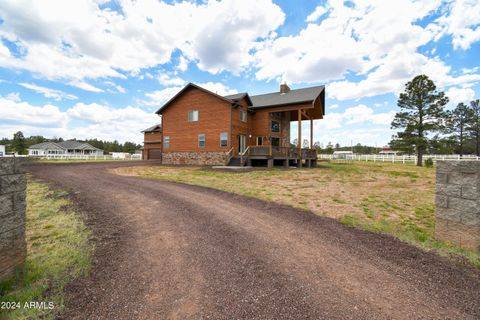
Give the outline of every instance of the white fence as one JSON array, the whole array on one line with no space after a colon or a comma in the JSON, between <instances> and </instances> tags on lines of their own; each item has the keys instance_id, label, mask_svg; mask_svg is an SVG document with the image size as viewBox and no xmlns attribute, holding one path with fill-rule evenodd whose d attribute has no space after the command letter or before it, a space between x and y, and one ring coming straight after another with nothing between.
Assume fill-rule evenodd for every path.
<instances>
[{"instance_id":1,"label":"white fence","mask_svg":"<svg viewBox=\"0 0 480 320\"><path fill-rule=\"evenodd\" d=\"M103 160L107 161L110 160L114 161L133 160L141 160L142 158L141 154L134 154L129 157L122 158L116 157L112 157L112 155L74 155L50 154L52 155L32 156L28 157L31 158L46 160L84 160L99 161Z\"/></svg>"},{"instance_id":2,"label":"white fence","mask_svg":"<svg viewBox=\"0 0 480 320\"><path fill-rule=\"evenodd\" d=\"M381 154L365 155L359 154L347 155L343 158L329 154L319 154L318 159L338 160L343 161L367 161L380 162L403 163L416 163L418 157L411 155L379 155ZM441 160L480 160L480 157L472 155L465 155L461 156L456 154L452 155L424 155L423 160L430 158L434 161Z\"/></svg>"}]
</instances>

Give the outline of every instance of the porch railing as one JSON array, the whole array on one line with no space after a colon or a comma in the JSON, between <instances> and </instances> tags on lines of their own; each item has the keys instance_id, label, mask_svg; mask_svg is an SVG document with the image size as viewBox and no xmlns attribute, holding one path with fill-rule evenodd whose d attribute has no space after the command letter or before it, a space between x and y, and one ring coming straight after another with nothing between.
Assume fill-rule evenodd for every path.
<instances>
[{"instance_id":1,"label":"porch railing","mask_svg":"<svg viewBox=\"0 0 480 320\"><path fill-rule=\"evenodd\" d=\"M249 153L250 147L247 147L242 154L241 152L240 155L240 166L244 166L246 161L247 161Z\"/></svg>"},{"instance_id":2,"label":"porch railing","mask_svg":"<svg viewBox=\"0 0 480 320\"><path fill-rule=\"evenodd\" d=\"M233 149L233 147L227 152L226 156L225 165L228 165L233 156L234 147Z\"/></svg>"},{"instance_id":3,"label":"porch railing","mask_svg":"<svg viewBox=\"0 0 480 320\"><path fill-rule=\"evenodd\" d=\"M250 146L249 149L248 156L272 157L276 158L277 157L286 157L294 159L298 157L298 148L292 147L286 147L264 146ZM302 159L317 159L317 149L312 149L305 148L301 150L301 155Z\"/></svg>"}]
</instances>

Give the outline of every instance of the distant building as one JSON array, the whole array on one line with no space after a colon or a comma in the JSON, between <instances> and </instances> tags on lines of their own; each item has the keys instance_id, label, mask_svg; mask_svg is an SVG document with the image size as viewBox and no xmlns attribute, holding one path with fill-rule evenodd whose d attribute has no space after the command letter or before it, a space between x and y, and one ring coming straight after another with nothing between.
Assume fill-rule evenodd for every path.
<instances>
[{"instance_id":1,"label":"distant building","mask_svg":"<svg viewBox=\"0 0 480 320\"><path fill-rule=\"evenodd\" d=\"M354 153L351 151L334 151L333 155L333 159L342 159L351 160L353 157Z\"/></svg>"},{"instance_id":2,"label":"distant building","mask_svg":"<svg viewBox=\"0 0 480 320\"><path fill-rule=\"evenodd\" d=\"M381 151L380 150L379 154L386 155L396 155L400 152L391 149L390 147L386 146L384 147L383 147Z\"/></svg>"},{"instance_id":3,"label":"distant building","mask_svg":"<svg viewBox=\"0 0 480 320\"><path fill-rule=\"evenodd\" d=\"M111 152L112 159L126 159L131 157L131 154L127 152Z\"/></svg>"},{"instance_id":4,"label":"distant building","mask_svg":"<svg viewBox=\"0 0 480 320\"><path fill-rule=\"evenodd\" d=\"M28 148L28 155L31 156L61 155L95 155L99 156L104 154L103 150L94 147L89 144L73 140L62 142L45 142L33 145Z\"/></svg>"},{"instance_id":5,"label":"distant building","mask_svg":"<svg viewBox=\"0 0 480 320\"><path fill-rule=\"evenodd\" d=\"M0 145L0 157L1 157L5 156L6 152L5 149L5 145Z\"/></svg>"}]
</instances>

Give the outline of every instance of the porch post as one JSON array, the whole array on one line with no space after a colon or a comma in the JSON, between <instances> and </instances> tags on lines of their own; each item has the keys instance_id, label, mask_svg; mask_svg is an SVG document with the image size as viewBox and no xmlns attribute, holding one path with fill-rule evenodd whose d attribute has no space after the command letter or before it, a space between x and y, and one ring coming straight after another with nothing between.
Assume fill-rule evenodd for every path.
<instances>
[{"instance_id":1,"label":"porch post","mask_svg":"<svg viewBox=\"0 0 480 320\"><path fill-rule=\"evenodd\" d=\"M310 149L313 149L313 118L310 118Z\"/></svg>"},{"instance_id":2,"label":"porch post","mask_svg":"<svg viewBox=\"0 0 480 320\"><path fill-rule=\"evenodd\" d=\"M302 166L302 137L301 133L302 127L302 118L301 109L299 109L298 112L298 167L301 168Z\"/></svg>"}]
</instances>

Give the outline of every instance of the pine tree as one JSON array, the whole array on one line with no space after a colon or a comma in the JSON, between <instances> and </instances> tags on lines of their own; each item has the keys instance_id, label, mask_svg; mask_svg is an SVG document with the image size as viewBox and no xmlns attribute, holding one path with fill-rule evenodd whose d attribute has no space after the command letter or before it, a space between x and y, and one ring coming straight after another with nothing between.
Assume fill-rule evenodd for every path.
<instances>
[{"instance_id":1,"label":"pine tree","mask_svg":"<svg viewBox=\"0 0 480 320\"><path fill-rule=\"evenodd\" d=\"M470 102L470 106L472 111L472 117L467 127L467 131L469 132L475 143L475 149L477 157L479 157L480 155L480 99L475 100Z\"/></svg>"},{"instance_id":2,"label":"pine tree","mask_svg":"<svg viewBox=\"0 0 480 320\"><path fill-rule=\"evenodd\" d=\"M459 156L463 156L465 147L465 143L467 139L467 129L472 121L474 114L473 109L469 107L463 103L459 103L456 108L448 113L447 128L447 132L453 134L452 138L456 146L455 151L461 155Z\"/></svg>"},{"instance_id":3,"label":"pine tree","mask_svg":"<svg viewBox=\"0 0 480 320\"><path fill-rule=\"evenodd\" d=\"M445 113L444 106L448 103L449 99L445 96L444 92L438 92L434 83L425 75L419 75L405 85L405 93L401 93L397 104L401 111L397 113L391 125L392 129L401 129L404 131L398 132L398 138L402 140L402 144L415 146L417 157L417 166L422 166L423 162L423 155L427 149L429 143L428 134L441 130L444 124Z\"/></svg>"}]
</instances>

